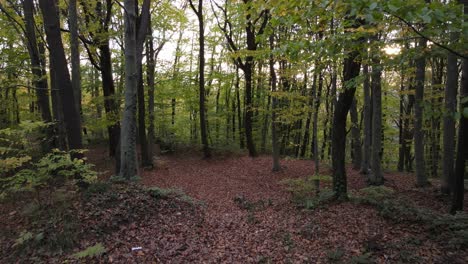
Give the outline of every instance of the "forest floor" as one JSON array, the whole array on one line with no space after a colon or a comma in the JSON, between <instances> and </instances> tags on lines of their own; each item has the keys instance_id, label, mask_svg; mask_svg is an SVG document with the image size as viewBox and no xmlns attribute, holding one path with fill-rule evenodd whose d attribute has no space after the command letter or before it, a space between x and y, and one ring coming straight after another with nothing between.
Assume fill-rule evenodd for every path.
<instances>
[{"instance_id":1,"label":"forest floor","mask_svg":"<svg viewBox=\"0 0 468 264\"><path fill-rule=\"evenodd\" d=\"M59 217L51 217L57 222L42 224L40 229L11 204L0 206L0 263L61 262L65 260L83 262L73 257L73 253L98 243L102 244L106 252L98 257L88 258L86 262L111 263L468 263L468 231L465 226L460 229L461 221L446 214L449 201L437 191L436 185L423 189L415 188L414 176L410 174L387 173L385 185L395 191L392 195L398 202L381 206L356 199L343 202L328 202L313 209L301 208L291 201L291 194L283 180L305 178L313 173L313 162L309 160L282 159L282 172L271 173L271 157L263 156L254 159L244 156L229 156L207 160L189 154L161 156L157 161L155 169L141 171L141 182L137 184L105 187L85 197L75 198ZM72 253L56 252L52 253L47 249L38 250L39 246L18 246L18 235L21 230L43 230L41 236L51 236L59 231L66 234L67 228L63 220L77 223L73 227L80 235L73 241L69 241ZM352 194L367 186L364 177L349 167L348 172L348 186ZM111 170L111 164L97 150L88 155L100 171ZM56 238L53 243L66 243L66 238ZM27 240L34 240L38 232L32 232ZM181 190L154 189L148 192L148 187L167 188ZM325 168L321 174L330 174ZM142 249L132 250L133 246Z\"/></svg>"}]
</instances>

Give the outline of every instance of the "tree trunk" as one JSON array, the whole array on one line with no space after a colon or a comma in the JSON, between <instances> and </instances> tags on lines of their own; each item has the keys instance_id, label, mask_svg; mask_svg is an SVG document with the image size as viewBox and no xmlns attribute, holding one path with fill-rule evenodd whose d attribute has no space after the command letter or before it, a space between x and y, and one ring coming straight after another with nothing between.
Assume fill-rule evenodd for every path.
<instances>
[{"instance_id":1,"label":"tree trunk","mask_svg":"<svg viewBox=\"0 0 468 264\"><path fill-rule=\"evenodd\" d=\"M146 121L145 100L144 96L143 73L142 56L145 39L147 35L148 27L150 19L149 8L149 0L145 0L143 3L140 16L138 16L136 24L137 29L136 42L136 63L138 79L137 80L137 96L138 118L138 137L140 145L140 152L142 166L147 167L152 167L152 160L149 156L148 147L148 143L146 131ZM135 0L135 12L138 13L138 2L139 1Z\"/></svg>"},{"instance_id":2,"label":"tree trunk","mask_svg":"<svg viewBox=\"0 0 468 264\"><path fill-rule=\"evenodd\" d=\"M383 175L381 165L382 137L381 138L382 126L382 90L381 81L382 67L380 62L380 58L374 57L372 60L373 64L372 69L372 78L371 82L372 88L372 134L371 163L371 171L369 175L369 183L372 185L379 185L383 184ZM376 54L373 56L378 56L378 51L374 50Z\"/></svg>"},{"instance_id":3,"label":"tree trunk","mask_svg":"<svg viewBox=\"0 0 468 264\"><path fill-rule=\"evenodd\" d=\"M60 90L60 94L64 119L68 142L69 149L82 149L81 127L81 123L79 114L75 105L75 99L66 59L60 31L60 23L58 10L55 1L40 0L39 2L43 17L45 29L51 60L51 64L55 71L55 78L57 86ZM74 153L73 157L80 157L82 156Z\"/></svg>"},{"instance_id":4,"label":"tree trunk","mask_svg":"<svg viewBox=\"0 0 468 264\"><path fill-rule=\"evenodd\" d=\"M272 117L271 115L272 123L271 121L272 151L273 164L272 171L277 172L281 170L281 167L279 157L280 156L279 152L279 148L276 127L276 114L277 100L276 95L272 93ZM269 64L270 78L271 92L273 93L276 91L276 87L277 79L274 65L275 63L273 55L274 54L270 54ZM274 46L274 36L270 35L269 39L270 45L270 49L273 50Z\"/></svg>"},{"instance_id":5,"label":"tree trunk","mask_svg":"<svg viewBox=\"0 0 468 264\"><path fill-rule=\"evenodd\" d=\"M193 10L197 16L199 24L199 87L199 109L200 121L201 139L203 147L204 158L211 158L211 152L209 147L207 129L206 113L205 104L205 74L204 70L205 66L205 43L204 28L203 5L203 0L199 0L198 5L198 10L193 4L192 0L189 1L189 2Z\"/></svg>"},{"instance_id":6,"label":"tree trunk","mask_svg":"<svg viewBox=\"0 0 468 264\"><path fill-rule=\"evenodd\" d=\"M342 91L339 93L338 100L336 103L333 117L332 138L332 156L333 178L333 190L335 193L335 197L339 199L346 199L347 195L347 182L345 164L346 142L346 123L348 112L351 106L356 88L356 84L353 84L353 79L359 75L360 67L360 63L358 60L358 52L352 51L344 61L343 77L344 83Z\"/></svg>"},{"instance_id":7,"label":"tree trunk","mask_svg":"<svg viewBox=\"0 0 468 264\"><path fill-rule=\"evenodd\" d=\"M415 112L414 136L415 148L414 146L415 152L416 170L417 186L420 187L425 187L428 183L426 173L424 154L424 142L423 119L424 88L425 78L425 74L426 60L423 54L420 57L416 59L415 66L416 66L415 81L415 106L414 104ZM420 52L424 53L427 43L427 39L421 38L418 45Z\"/></svg>"},{"instance_id":8,"label":"tree trunk","mask_svg":"<svg viewBox=\"0 0 468 264\"><path fill-rule=\"evenodd\" d=\"M41 113L42 120L47 123L52 122L52 117L50 109L50 105L48 89L47 79L44 75L42 70L45 66L41 61L39 49L37 41L34 17L34 9L33 2L28 0L22 0L24 12L25 28L27 36L28 43L28 51L30 56L31 64L31 70L34 76L33 85L38 88L35 92L37 97L38 106Z\"/></svg>"},{"instance_id":9,"label":"tree trunk","mask_svg":"<svg viewBox=\"0 0 468 264\"><path fill-rule=\"evenodd\" d=\"M125 97L125 107L123 112L121 138L120 144L121 150L121 157L120 176L126 179L131 179L137 175L136 144L136 115L137 97L136 99L138 81L137 62L137 56L136 25L135 0L125 0L124 5L126 12L124 17L125 19Z\"/></svg>"},{"instance_id":10,"label":"tree trunk","mask_svg":"<svg viewBox=\"0 0 468 264\"><path fill-rule=\"evenodd\" d=\"M447 57L447 72L445 90L445 109L443 119L443 157L441 189L442 193L449 194L453 191L454 168L455 144L455 120L454 116L456 111L457 102L458 78L458 68L456 55L449 53ZM455 42L458 38L458 33L451 33L451 40Z\"/></svg>"},{"instance_id":11,"label":"tree trunk","mask_svg":"<svg viewBox=\"0 0 468 264\"><path fill-rule=\"evenodd\" d=\"M401 72L400 94L399 107L399 119L398 123L399 131L399 152L397 169L399 172L403 172L404 168L405 156L406 141L404 135L405 130L404 121L406 117L405 114L405 98L404 94L405 88L405 78L404 69L402 69Z\"/></svg>"},{"instance_id":12,"label":"tree trunk","mask_svg":"<svg viewBox=\"0 0 468 264\"><path fill-rule=\"evenodd\" d=\"M363 155L361 167L361 173L366 174L368 173L371 157L372 132L372 114L371 93L370 82L369 67L366 63L363 67L364 82L363 86L364 94L364 104L363 109L364 128L363 151Z\"/></svg>"},{"instance_id":13,"label":"tree trunk","mask_svg":"<svg viewBox=\"0 0 468 264\"><path fill-rule=\"evenodd\" d=\"M351 123L352 147L352 157L353 169L358 170L360 169L362 161L361 143L360 134L359 122L358 117L357 105L357 101L358 100L354 99L350 109Z\"/></svg>"},{"instance_id":14,"label":"tree trunk","mask_svg":"<svg viewBox=\"0 0 468 264\"><path fill-rule=\"evenodd\" d=\"M111 53L109 45L109 40L107 39L102 41L99 45L100 55L100 67L103 93L104 97L104 108L106 115L106 120L112 124L107 126L108 135L109 139L109 156L116 157L118 154L117 146L120 139L120 123L117 119L119 114L119 106L115 97L116 96L114 80L113 79L113 74L111 57Z\"/></svg>"},{"instance_id":15,"label":"tree trunk","mask_svg":"<svg viewBox=\"0 0 468 264\"><path fill-rule=\"evenodd\" d=\"M80 56L78 34L78 29L77 6L77 0L69 0L69 7L68 11L69 17L70 41L71 58L72 78L72 85L74 93L75 101L75 105L77 108L77 112L81 114L81 79L80 60Z\"/></svg>"},{"instance_id":16,"label":"tree trunk","mask_svg":"<svg viewBox=\"0 0 468 264\"><path fill-rule=\"evenodd\" d=\"M468 157L468 118L467 114L468 110L468 59L462 59L462 78L460 92L460 109L462 113L458 133L458 140L456 158L455 164L454 183L452 205L450 210L453 215L458 211L463 210L464 190L464 178L466 170L466 160ZM468 13L468 3L464 1L464 11L465 17Z\"/></svg>"},{"instance_id":17,"label":"tree trunk","mask_svg":"<svg viewBox=\"0 0 468 264\"><path fill-rule=\"evenodd\" d=\"M245 142L244 131L242 123L242 112L240 96L240 84L239 86L240 80L239 73L239 69L236 65L236 80L235 87L236 97L237 115L238 123L239 139L240 147L242 150L245 146Z\"/></svg>"},{"instance_id":18,"label":"tree trunk","mask_svg":"<svg viewBox=\"0 0 468 264\"><path fill-rule=\"evenodd\" d=\"M249 152L249 156L253 157L257 156L255 145L253 140L252 127L253 118L252 90L252 86L253 64L253 57L248 57L246 60L246 65L243 70L244 70L245 86L245 104L246 110L245 108L244 123L244 129L247 146Z\"/></svg>"}]
</instances>

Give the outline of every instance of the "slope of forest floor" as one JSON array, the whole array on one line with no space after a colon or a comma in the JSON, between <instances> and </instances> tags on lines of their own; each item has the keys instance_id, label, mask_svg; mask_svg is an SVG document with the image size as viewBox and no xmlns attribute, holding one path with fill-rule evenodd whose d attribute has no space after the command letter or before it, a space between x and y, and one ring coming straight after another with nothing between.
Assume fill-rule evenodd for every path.
<instances>
[{"instance_id":1,"label":"slope of forest floor","mask_svg":"<svg viewBox=\"0 0 468 264\"><path fill-rule=\"evenodd\" d=\"M107 251L98 257L88 258L85 262L110 263L468 263L467 241L457 241L455 247L443 227L431 225L419 219L410 221L396 217L389 219L384 216L394 212L383 213L372 205L351 200L346 202L329 202L312 210L298 208L291 200L291 195L284 183L284 179L305 178L313 173L313 162L309 160L282 159L283 171L276 173L271 172L271 157L265 156L253 159L245 156L234 156L204 160L192 155L168 155L157 159L155 170L141 170L141 184L111 186L87 195L75 196L58 217L47 218L40 224L30 222L19 209L10 204L3 204L0 209L0 262L32 263L40 261L58 264L64 260L82 262L72 254L99 243ZM427 211L436 216L446 215L449 200L439 194L436 186L416 190L413 174L385 174L385 185L395 190L395 195L408 203L410 207ZM40 246L38 242L27 247L14 245L21 231L42 230L41 236L49 237L58 232L62 235L69 228L74 229L77 234L70 252L52 251ZM351 192L366 187L364 177L354 170L348 169L348 185ZM98 152L90 153L90 159L101 171L113 169ZM74 227L67 227L64 221L75 222ZM51 240L56 243L68 243L62 239ZM147 189L151 187L168 188L172 191L164 189ZM32 240L37 236L37 232L31 232ZM326 169L321 174L330 174ZM131 251L135 246L141 249Z\"/></svg>"}]
</instances>

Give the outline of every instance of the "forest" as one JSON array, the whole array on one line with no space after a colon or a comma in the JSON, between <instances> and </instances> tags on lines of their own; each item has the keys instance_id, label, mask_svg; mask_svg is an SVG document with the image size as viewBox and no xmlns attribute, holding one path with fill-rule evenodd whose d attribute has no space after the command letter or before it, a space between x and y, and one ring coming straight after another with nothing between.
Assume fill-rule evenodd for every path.
<instances>
[{"instance_id":1,"label":"forest","mask_svg":"<svg viewBox=\"0 0 468 264\"><path fill-rule=\"evenodd\" d=\"M463 201L468 188L468 0L39 0L0 0L0 263L468 263L468 205Z\"/></svg>"}]
</instances>

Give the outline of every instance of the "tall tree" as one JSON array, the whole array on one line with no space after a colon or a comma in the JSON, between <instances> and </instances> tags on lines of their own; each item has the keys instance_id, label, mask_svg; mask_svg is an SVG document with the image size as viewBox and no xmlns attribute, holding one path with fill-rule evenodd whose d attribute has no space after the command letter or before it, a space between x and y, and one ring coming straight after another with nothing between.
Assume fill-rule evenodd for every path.
<instances>
[{"instance_id":1,"label":"tall tree","mask_svg":"<svg viewBox=\"0 0 468 264\"><path fill-rule=\"evenodd\" d=\"M75 100L75 105L77 108L77 112L80 113L81 111L81 82L80 59L79 43L78 34L78 29L77 6L77 0L69 0L68 17L69 21L70 39L71 60L72 80L72 84Z\"/></svg>"},{"instance_id":2,"label":"tall tree","mask_svg":"<svg viewBox=\"0 0 468 264\"><path fill-rule=\"evenodd\" d=\"M445 108L443 120L443 160L442 169L443 173L441 185L441 191L446 194L450 194L453 189L454 166L455 146L455 115L457 103L458 77L458 68L456 55L452 53L448 53L447 58L447 72L445 88L445 99L444 106ZM451 39L454 43L458 38L458 33L451 33Z\"/></svg>"},{"instance_id":3,"label":"tall tree","mask_svg":"<svg viewBox=\"0 0 468 264\"><path fill-rule=\"evenodd\" d=\"M350 109L351 125L352 147L352 159L353 169L358 170L360 169L362 161L362 154L361 145L360 132L358 115L357 106L357 101L358 100L354 99Z\"/></svg>"},{"instance_id":4,"label":"tall tree","mask_svg":"<svg viewBox=\"0 0 468 264\"><path fill-rule=\"evenodd\" d=\"M141 14L137 18L136 25L137 29L136 44L136 59L138 79L137 82L137 95L138 117L138 137L140 145L140 150L141 160L142 166L147 167L152 167L153 162L151 157L149 156L148 147L148 143L146 131L146 118L145 103L143 79L143 67L142 63L144 44L147 34L149 28L148 26L150 23L150 0L144 0L142 6L141 10ZM138 2L139 1L135 0L135 13L138 14Z\"/></svg>"},{"instance_id":5,"label":"tall tree","mask_svg":"<svg viewBox=\"0 0 468 264\"><path fill-rule=\"evenodd\" d=\"M345 51L346 56L343 63L343 86L341 91L339 92L338 99L335 105L335 111L333 116L332 139L332 156L333 178L333 190L335 193L335 197L339 199L347 199L347 182L345 164L346 142L346 124L347 116L353 100L356 89L356 83L354 79L359 75L361 62L360 61L359 52L354 46L352 48ZM350 27L353 28L358 28L363 22L354 17L347 15L347 20L352 21Z\"/></svg>"},{"instance_id":6,"label":"tall tree","mask_svg":"<svg viewBox=\"0 0 468 264\"><path fill-rule=\"evenodd\" d=\"M381 135L382 131L382 85L381 81L382 67L380 60L379 51L378 52L379 47L373 47L372 68L371 80L372 92L372 132L371 163L371 172L369 176L370 184L379 185L383 184L383 175L381 166L382 144L382 139ZM375 40L378 40L377 35Z\"/></svg>"},{"instance_id":7,"label":"tall tree","mask_svg":"<svg viewBox=\"0 0 468 264\"><path fill-rule=\"evenodd\" d=\"M22 1L24 12L24 18L27 43L28 50L31 62L31 69L34 76L33 85L37 88L36 92L39 109L41 113L42 120L48 123L52 121L52 117L50 109L50 104L48 88L47 79L43 74L45 71L45 64L41 57L37 41L36 28L36 24L34 18L34 5L32 1L24 0Z\"/></svg>"},{"instance_id":8,"label":"tall tree","mask_svg":"<svg viewBox=\"0 0 468 264\"><path fill-rule=\"evenodd\" d=\"M372 116L371 91L370 82L369 67L367 63L363 67L363 71L364 81L363 85L364 97L363 115L364 125L363 132L364 130L363 143L363 153L361 167L361 173L367 175L368 171L371 158L372 130Z\"/></svg>"},{"instance_id":9,"label":"tall tree","mask_svg":"<svg viewBox=\"0 0 468 264\"><path fill-rule=\"evenodd\" d=\"M455 164L454 183L452 206L450 211L454 214L458 211L463 210L464 190L464 177L466 173L466 161L468 157L468 60L466 57L462 59L462 77L460 91L460 109L462 114L461 117L458 132L458 138L456 158ZM468 1L464 0L458 1L463 4L465 18L468 14Z\"/></svg>"},{"instance_id":10,"label":"tall tree","mask_svg":"<svg viewBox=\"0 0 468 264\"><path fill-rule=\"evenodd\" d=\"M244 60L240 57L236 57L234 61L239 68L244 72L245 86L245 104L244 127L247 146L250 156L253 157L257 156L257 152L255 146L252 133L253 117L253 105L252 101L253 79L255 58L253 52L257 50L259 42L259 37L263 35L266 26L268 22L269 13L268 9L262 9L256 17L254 15L256 11L252 6L252 0L243 0L244 7L246 8L245 15L246 48L248 52ZM224 17L224 22L222 26L218 18L218 24L225 36L228 43L229 49L233 52L238 53L240 49L233 39L232 24L228 17L227 9L220 6L215 3L223 13ZM256 26L257 22L261 25Z\"/></svg>"},{"instance_id":11,"label":"tall tree","mask_svg":"<svg viewBox=\"0 0 468 264\"><path fill-rule=\"evenodd\" d=\"M82 149L81 125L80 116L75 105L75 100L74 93L69 73L60 30L59 10L56 1L40 0L39 3L43 18L46 36L51 60L50 62L55 74L55 79L57 87L60 91L61 103L68 142L68 147L71 149Z\"/></svg>"},{"instance_id":12,"label":"tall tree","mask_svg":"<svg viewBox=\"0 0 468 264\"><path fill-rule=\"evenodd\" d=\"M277 172L281 170L281 167L279 159L279 149L276 124L277 120L276 121L277 100L276 95L272 94L272 99L271 130L272 148L272 152L273 164L272 171ZM275 69L275 63L273 54L274 44L274 35L272 34L269 38L270 52L271 52L269 60L270 82L271 87L271 91L273 94L276 90L277 80Z\"/></svg>"},{"instance_id":13,"label":"tall tree","mask_svg":"<svg viewBox=\"0 0 468 264\"><path fill-rule=\"evenodd\" d=\"M96 1L94 11L90 10L90 2L81 1L79 2L83 10L86 27L88 31L89 38L85 40L84 36L80 37L88 54L89 59L91 63L96 69L100 71L101 75L102 88L104 97L104 108L106 115L108 138L109 156L116 158L116 173L119 173L120 159L119 149L120 133L121 130L118 118L120 106L116 96L117 95L113 76L113 68L111 55L110 38L110 28L111 20L113 15L112 10L114 1L110 0ZM98 54L93 53L94 47L97 47Z\"/></svg>"},{"instance_id":14,"label":"tall tree","mask_svg":"<svg viewBox=\"0 0 468 264\"><path fill-rule=\"evenodd\" d=\"M137 59L136 21L136 0L125 0L124 3L125 46L125 105L122 120L122 127L120 144L121 148L120 169L120 176L126 179L131 179L137 175L136 142L136 126L137 88L138 82Z\"/></svg>"},{"instance_id":15,"label":"tall tree","mask_svg":"<svg viewBox=\"0 0 468 264\"><path fill-rule=\"evenodd\" d=\"M206 111L205 104L206 99L205 98L205 74L204 70L205 66L205 32L204 25L203 4L203 0L198 0L198 8L195 7L192 0L189 0L189 4L196 15L198 20L199 26L199 76L198 80L199 84L199 109L200 121L201 139L203 147L204 158L211 158L211 152L209 147L207 131Z\"/></svg>"},{"instance_id":16,"label":"tall tree","mask_svg":"<svg viewBox=\"0 0 468 264\"><path fill-rule=\"evenodd\" d=\"M417 186L422 187L428 184L426 173L426 169L424 155L424 138L423 123L424 95L425 75L426 61L425 54L425 49L427 45L427 40L424 38L420 38L418 42L418 47L422 54L421 53L415 62L416 71L415 74L415 93L414 97L415 101L414 110L415 115L414 130L414 147L416 167L416 174Z\"/></svg>"}]
</instances>

